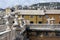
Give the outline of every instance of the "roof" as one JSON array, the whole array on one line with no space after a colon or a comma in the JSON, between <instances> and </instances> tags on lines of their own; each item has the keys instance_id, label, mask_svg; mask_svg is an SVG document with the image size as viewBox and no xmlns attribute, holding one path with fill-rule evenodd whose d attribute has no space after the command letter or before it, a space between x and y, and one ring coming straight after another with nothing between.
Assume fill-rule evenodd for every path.
<instances>
[{"instance_id":1,"label":"roof","mask_svg":"<svg viewBox=\"0 0 60 40\"><path fill-rule=\"evenodd\" d=\"M20 12L20 15L44 15L45 14L43 10L19 10L15 11L15 13Z\"/></svg>"},{"instance_id":2,"label":"roof","mask_svg":"<svg viewBox=\"0 0 60 40\"><path fill-rule=\"evenodd\" d=\"M60 14L60 10L46 10L45 14Z\"/></svg>"},{"instance_id":3,"label":"roof","mask_svg":"<svg viewBox=\"0 0 60 40\"><path fill-rule=\"evenodd\" d=\"M45 13L44 10L18 10L13 13L17 13L21 15L40 15L51 14L60 14L60 10L45 10Z\"/></svg>"}]
</instances>

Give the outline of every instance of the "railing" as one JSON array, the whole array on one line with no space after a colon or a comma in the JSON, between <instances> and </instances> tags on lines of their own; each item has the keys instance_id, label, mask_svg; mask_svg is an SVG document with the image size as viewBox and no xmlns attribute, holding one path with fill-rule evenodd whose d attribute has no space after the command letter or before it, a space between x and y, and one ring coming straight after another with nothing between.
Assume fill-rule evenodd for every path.
<instances>
[{"instance_id":1,"label":"railing","mask_svg":"<svg viewBox=\"0 0 60 40\"><path fill-rule=\"evenodd\" d=\"M0 40L14 40L15 38L15 30L10 31L12 30L7 30L3 32L0 32Z\"/></svg>"},{"instance_id":2,"label":"railing","mask_svg":"<svg viewBox=\"0 0 60 40\"><path fill-rule=\"evenodd\" d=\"M6 40L9 35L8 35L10 31L11 30L7 30L7 31L0 32L0 40Z\"/></svg>"},{"instance_id":3,"label":"railing","mask_svg":"<svg viewBox=\"0 0 60 40\"><path fill-rule=\"evenodd\" d=\"M30 29L42 30L60 30L60 24L31 24L27 25Z\"/></svg>"},{"instance_id":4,"label":"railing","mask_svg":"<svg viewBox=\"0 0 60 40\"><path fill-rule=\"evenodd\" d=\"M7 27L4 25L0 25L0 32L5 31Z\"/></svg>"},{"instance_id":5,"label":"railing","mask_svg":"<svg viewBox=\"0 0 60 40\"><path fill-rule=\"evenodd\" d=\"M16 33L15 29L11 29L13 30L6 30L2 32L0 32L0 40L14 40L15 38L15 31Z\"/></svg>"}]
</instances>

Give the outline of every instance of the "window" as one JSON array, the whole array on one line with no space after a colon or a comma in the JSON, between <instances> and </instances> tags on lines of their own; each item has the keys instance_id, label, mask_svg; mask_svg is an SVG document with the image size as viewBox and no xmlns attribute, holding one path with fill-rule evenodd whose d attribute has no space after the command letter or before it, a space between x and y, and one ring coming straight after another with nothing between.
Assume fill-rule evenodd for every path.
<instances>
[{"instance_id":1,"label":"window","mask_svg":"<svg viewBox=\"0 0 60 40\"><path fill-rule=\"evenodd\" d=\"M43 16L39 15L39 19L40 18Z\"/></svg>"},{"instance_id":2,"label":"window","mask_svg":"<svg viewBox=\"0 0 60 40\"><path fill-rule=\"evenodd\" d=\"M21 16L24 18L24 15Z\"/></svg>"},{"instance_id":3,"label":"window","mask_svg":"<svg viewBox=\"0 0 60 40\"><path fill-rule=\"evenodd\" d=\"M30 20L30 24L33 24L35 22L31 21Z\"/></svg>"},{"instance_id":4,"label":"window","mask_svg":"<svg viewBox=\"0 0 60 40\"><path fill-rule=\"evenodd\" d=\"M49 18L49 16L47 15L44 17Z\"/></svg>"},{"instance_id":5,"label":"window","mask_svg":"<svg viewBox=\"0 0 60 40\"><path fill-rule=\"evenodd\" d=\"M40 21L37 23L42 24L42 22Z\"/></svg>"},{"instance_id":6,"label":"window","mask_svg":"<svg viewBox=\"0 0 60 40\"><path fill-rule=\"evenodd\" d=\"M60 32L56 32L56 36L60 36Z\"/></svg>"},{"instance_id":7,"label":"window","mask_svg":"<svg viewBox=\"0 0 60 40\"><path fill-rule=\"evenodd\" d=\"M32 18L33 18L33 15L29 16Z\"/></svg>"}]
</instances>

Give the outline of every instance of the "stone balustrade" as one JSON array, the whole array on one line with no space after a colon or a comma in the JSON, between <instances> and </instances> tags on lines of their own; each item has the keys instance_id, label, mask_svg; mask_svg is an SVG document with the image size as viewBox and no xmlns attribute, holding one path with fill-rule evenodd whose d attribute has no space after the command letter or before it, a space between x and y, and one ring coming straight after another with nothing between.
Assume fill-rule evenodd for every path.
<instances>
[{"instance_id":1,"label":"stone balustrade","mask_svg":"<svg viewBox=\"0 0 60 40\"><path fill-rule=\"evenodd\" d=\"M30 24L26 26L29 27L31 29L42 30L51 30L55 31L56 30L60 30L60 24Z\"/></svg>"},{"instance_id":2,"label":"stone balustrade","mask_svg":"<svg viewBox=\"0 0 60 40\"><path fill-rule=\"evenodd\" d=\"M4 25L0 25L0 32L5 31L6 30L6 26Z\"/></svg>"},{"instance_id":3,"label":"stone balustrade","mask_svg":"<svg viewBox=\"0 0 60 40\"><path fill-rule=\"evenodd\" d=\"M17 28L13 28L10 30L8 30L5 28L4 27L1 29L0 30L2 30L0 33L0 40L14 40L15 39L15 35L16 31L14 30ZM4 28L5 30L2 29Z\"/></svg>"}]
</instances>

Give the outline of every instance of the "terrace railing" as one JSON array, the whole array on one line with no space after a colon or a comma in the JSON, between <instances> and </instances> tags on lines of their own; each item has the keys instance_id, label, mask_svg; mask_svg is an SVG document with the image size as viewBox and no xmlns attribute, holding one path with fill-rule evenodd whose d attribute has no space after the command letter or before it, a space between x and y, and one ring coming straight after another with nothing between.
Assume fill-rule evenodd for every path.
<instances>
[{"instance_id":1,"label":"terrace railing","mask_svg":"<svg viewBox=\"0 0 60 40\"><path fill-rule=\"evenodd\" d=\"M60 30L60 24L29 24L26 26L30 28L28 29L32 29L41 30Z\"/></svg>"},{"instance_id":2,"label":"terrace railing","mask_svg":"<svg viewBox=\"0 0 60 40\"><path fill-rule=\"evenodd\" d=\"M5 31L7 27L4 25L0 25L0 32L1 32Z\"/></svg>"}]
</instances>

